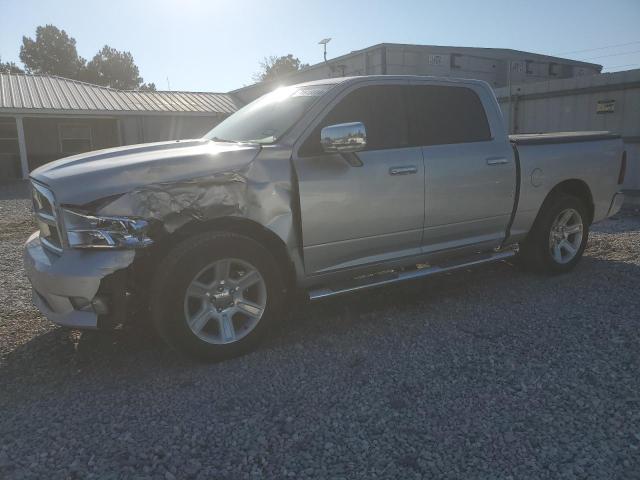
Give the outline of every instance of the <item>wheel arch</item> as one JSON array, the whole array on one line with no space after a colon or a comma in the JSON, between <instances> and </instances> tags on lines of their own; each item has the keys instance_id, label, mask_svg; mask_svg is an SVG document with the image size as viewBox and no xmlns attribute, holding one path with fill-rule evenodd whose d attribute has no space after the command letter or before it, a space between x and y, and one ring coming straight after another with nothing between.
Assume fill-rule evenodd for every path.
<instances>
[{"instance_id":1,"label":"wheel arch","mask_svg":"<svg viewBox=\"0 0 640 480\"><path fill-rule=\"evenodd\" d=\"M272 231L254 221L245 218L228 216L204 221L192 221L161 240L156 246L155 258L160 258L167 254L175 245L194 235L214 231L234 233L248 237L265 247L275 258L278 265L282 266L282 272L287 291L291 291L295 288L296 280L296 273L293 261L283 240Z\"/></svg>"},{"instance_id":2,"label":"wheel arch","mask_svg":"<svg viewBox=\"0 0 640 480\"><path fill-rule=\"evenodd\" d=\"M589 226L593 222L595 205L594 205L592 192L587 183L579 179L568 179L559 183L552 188L547 195L542 205L544 207L545 203L557 193L562 193L574 196L574 197L578 198L584 202L589 215L588 222ZM542 212L542 206L540 210Z\"/></svg>"}]
</instances>

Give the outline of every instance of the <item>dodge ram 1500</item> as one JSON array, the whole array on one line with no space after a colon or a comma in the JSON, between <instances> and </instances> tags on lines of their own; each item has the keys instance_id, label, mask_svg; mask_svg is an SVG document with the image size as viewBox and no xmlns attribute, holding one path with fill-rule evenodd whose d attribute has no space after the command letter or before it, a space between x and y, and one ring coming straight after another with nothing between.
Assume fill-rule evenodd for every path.
<instances>
[{"instance_id":1,"label":"dodge ram 1500","mask_svg":"<svg viewBox=\"0 0 640 480\"><path fill-rule=\"evenodd\" d=\"M36 305L52 322L75 328L109 328L124 322L135 306L149 313L158 332L171 346L203 359L220 359L246 352L254 347L300 291L315 299L517 256L525 267L551 273L569 272L578 262L586 245L590 225L616 213L624 200L620 190L626 162L621 138L603 131L508 136L492 89L482 81L403 76L372 76L329 79L279 88L240 109L200 139L127 146L72 156L40 167L31 173L34 210L40 230L27 239L24 258Z\"/></svg>"}]
</instances>

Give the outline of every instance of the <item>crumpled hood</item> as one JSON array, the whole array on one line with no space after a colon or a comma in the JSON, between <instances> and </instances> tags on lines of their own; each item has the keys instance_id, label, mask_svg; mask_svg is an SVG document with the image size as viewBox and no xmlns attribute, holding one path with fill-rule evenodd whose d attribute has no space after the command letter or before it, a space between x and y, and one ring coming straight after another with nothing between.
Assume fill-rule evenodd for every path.
<instances>
[{"instance_id":1,"label":"crumpled hood","mask_svg":"<svg viewBox=\"0 0 640 480\"><path fill-rule=\"evenodd\" d=\"M32 178L50 187L53 191L59 204L76 205L83 205L96 200L129 192L147 185L171 183L215 175L217 173L238 171L245 167L256 157L260 150L260 146L253 144L239 144L198 139L145 144L107 149L73 156L49 163L31 172Z\"/></svg>"}]
</instances>

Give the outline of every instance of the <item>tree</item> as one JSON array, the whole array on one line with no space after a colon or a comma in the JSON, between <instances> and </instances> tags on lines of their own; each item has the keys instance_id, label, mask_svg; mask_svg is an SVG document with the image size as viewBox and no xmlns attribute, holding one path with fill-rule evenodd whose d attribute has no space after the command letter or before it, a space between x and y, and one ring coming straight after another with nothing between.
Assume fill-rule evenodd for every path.
<instances>
[{"instance_id":1,"label":"tree","mask_svg":"<svg viewBox=\"0 0 640 480\"><path fill-rule=\"evenodd\" d=\"M107 45L105 45L93 58L87 65L83 78L89 82L114 88L131 90L139 88L143 82L143 78L139 76L139 71L130 52L121 52ZM150 86L146 84L146 89Z\"/></svg>"},{"instance_id":2,"label":"tree","mask_svg":"<svg viewBox=\"0 0 640 480\"><path fill-rule=\"evenodd\" d=\"M155 92L156 90L156 88L155 83L151 82L147 83L143 83L139 88L139 90L144 91L150 91Z\"/></svg>"},{"instance_id":3,"label":"tree","mask_svg":"<svg viewBox=\"0 0 640 480\"><path fill-rule=\"evenodd\" d=\"M0 57L0 73L24 73L24 71L13 62L2 62Z\"/></svg>"},{"instance_id":4,"label":"tree","mask_svg":"<svg viewBox=\"0 0 640 480\"><path fill-rule=\"evenodd\" d=\"M156 86L152 83L145 84L130 52L120 51L106 45L98 52L88 64L85 59L79 56L76 49L76 40L60 29L53 25L37 26L35 40L23 35L23 44L20 50L20 59L24 63L27 73L50 74L120 89L137 89L155 91ZM0 71L21 72L18 66L11 62L4 63L0 62Z\"/></svg>"},{"instance_id":5,"label":"tree","mask_svg":"<svg viewBox=\"0 0 640 480\"><path fill-rule=\"evenodd\" d=\"M78 56L75 39L68 36L66 32L52 25L36 27L36 40L23 35L23 44L20 49L20 59L25 66L28 73L52 74L74 79L78 78L80 71L85 67L85 61L82 57Z\"/></svg>"},{"instance_id":6,"label":"tree","mask_svg":"<svg viewBox=\"0 0 640 480\"><path fill-rule=\"evenodd\" d=\"M259 82L276 80L286 75L300 70L308 66L308 64L304 64L296 57L291 54L284 56L275 56L265 57L263 61L260 64L262 70L254 75L254 80Z\"/></svg>"}]
</instances>

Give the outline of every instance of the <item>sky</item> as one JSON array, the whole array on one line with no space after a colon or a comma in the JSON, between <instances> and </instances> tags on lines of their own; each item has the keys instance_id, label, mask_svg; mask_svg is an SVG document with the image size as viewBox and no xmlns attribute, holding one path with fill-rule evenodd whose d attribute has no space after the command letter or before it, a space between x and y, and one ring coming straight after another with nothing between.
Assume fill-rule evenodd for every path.
<instances>
[{"instance_id":1,"label":"sky","mask_svg":"<svg viewBox=\"0 0 640 480\"><path fill-rule=\"evenodd\" d=\"M253 83L252 77L260 68L260 62L267 56L292 54L305 63L314 64L322 61L322 46L317 42L326 37L333 38L328 45L329 58L380 43L400 43L506 48L563 56L605 65L604 72L640 68L640 0L505 0L439 0L296 1L288 0L101 0L0 0L0 56L3 61L19 61L19 51L23 34L34 38L37 25L54 24L76 39L79 54L89 60L104 44L131 52L145 82L154 82L158 89L225 92Z\"/></svg>"}]
</instances>

